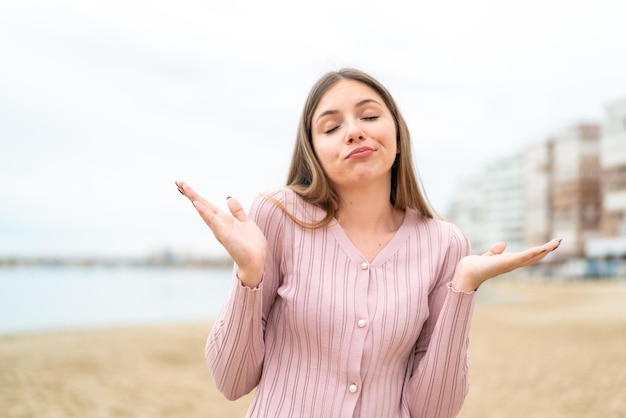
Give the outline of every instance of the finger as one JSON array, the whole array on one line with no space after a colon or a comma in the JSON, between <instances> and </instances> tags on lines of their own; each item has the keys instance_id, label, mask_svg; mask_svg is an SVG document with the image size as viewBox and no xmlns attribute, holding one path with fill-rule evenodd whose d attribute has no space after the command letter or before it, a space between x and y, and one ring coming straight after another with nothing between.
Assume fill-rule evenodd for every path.
<instances>
[{"instance_id":1,"label":"finger","mask_svg":"<svg viewBox=\"0 0 626 418\"><path fill-rule=\"evenodd\" d=\"M188 198L192 203L197 210L201 212L208 212L212 214L218 213L219 209L201 196L192 188L187 184L183 182L179 181L175 181L175 183L178 188L179 192Z\"/></svg>"},{"instance_id":2,"label":"finger","mask_svg":"<svg viewBox=\"0 0 626 418\"><path fill-rule=\"evenodd\" d=\"M487 252L482 255L484 256L488 256L495 255L503 253L506 247L506 243L502 242L497 242L499 243L494 244Z\"/></svg>"},{"instance_id":3,"label":"finger","mask_svg":"<svg viewBox=\"0 0 626 418\"><path fill-rule=\"evenodd\" d=\"M554 239L549 242L545 244L545 250L549 252L556 250L560 245L562 241L561 237L556 239Z\"/></svg>"},{"instance_id":4,"label":"finger","mask_svg":"<svg viewBox=\"0 0 626 418\"><path fill-rule=\"evenodd\" d=\"M525 265L529 265L534 264L540 261L547 256L550 252L555 250L559 246L562 239L554 239L549 242L543 245L535 247L519 253L519 259L521 263Z\"/></svg>"},{"instance_id":5,"label":"finger","mask_svg":"<svg viewBox=\"0 0 626 418\"><path fill-rule=\"evenodd\" d=\"M177 180L175 183L179 190L179 192L186 196L191 202L200 216L210 228L215 232L215 224L214 223L219 216L224 213L219 208L208 201L201 196L187 184Z\"/></svg>"},{"instance_id":6,"label":"finger","mask_svg":"<svg viewBox=\"0 0 626 418\"><path fill-rule=\"evenodd\" d=\"M563 239L554 239L543 245L532 248L525 251L524 252L525 255L530 258L539 256L544 257L548 253L557 249Z\"/></svg>"},{"instance_id":7,"label":"finger","mask_svg":"<svg viewBox=\"0 0 626 418\"><path fill-rule=\"evenodd\" d=\"M184 183L181 181L175 181L175 185L176 185L178 190L181 194L185 195L184 187Z\"/></svg>"},{"instance_id":8,"label":"finger","mask_svg":"<svg viewBox=\"0 0 626 418\"><path fill-rule=\"evenodd\" d=\"M201 216L210 227L214 219L219 216L222 211L216 206L207 201L200 196L196 195L197 199L192 200L193 205Z\"/></svg>"},{"instance_id":9,"label":"finger","mask_svg":"<svg viewBox=\"0 0 626 418\"><path fill-rule=\"evenodd\" d=\"M187 197L192 201L198 197L198 195L190 186L185 183L181 181L175 181L175 183L180 193Z\"/></svg>"},{"instance_id":10,"label":"finger","mask_svg":"<svg viewBox=\"0 0 626 418\"><path fill-rule=\"evenodd\" d=\"M204 198L195 191L192 187L185 183L184 182L176 181L175 183L177 186L180 193L187 197L190 201L199 200L205 202L207 202Z\"/></svg>"},{"instance_id":11,"label":"finger","mask_svg":"<svg viewBox=\"0 0 626 418\"><path fill-rule=\"evenodd\" d=\"M231 197L227 197L227 204L230 211L233 216L238 220L244 222L248 220L248 218L244 210L239 202L235 199Z\"/></svg>"}]
</instances>

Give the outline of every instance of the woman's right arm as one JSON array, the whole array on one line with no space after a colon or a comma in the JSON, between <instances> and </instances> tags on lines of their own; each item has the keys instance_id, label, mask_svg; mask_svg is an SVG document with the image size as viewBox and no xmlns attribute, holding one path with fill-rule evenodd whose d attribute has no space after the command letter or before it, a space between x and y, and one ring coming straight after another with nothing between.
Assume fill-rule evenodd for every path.
<instances>
[{"instance_id":1,"label":"woman's right arm","mask_svg":"<svg viewBox=\"0 0 626 418\"><path fill-rule=\"evenodd\" d=\"M262 302L263 282L255 290L245 286L235 277L230 297L222 309L207 338L205 350L205 359L215 385L224 395L228 400L235 400L248 393L257 386L261 376L265 347L263 335L265 322L262 317Z\"/></svg>"},{"instance_id":2,"label":"woman's right arm","mask_svg":"<svg viewBox=\"0 0 626 418\"><path fill-rule=\"evenodd\" d=\"M248 393L258 384L262 371L265 347L264 342L264 333L267 316L274 299L280 278L280 264L282 257L282 233L284 213L273 203L261 197L257 198L253 204L248 218L239 204L233 199L227 200L231 215L222 212L196 194L188 185L177 184L183 193L191 200L203 219L229 253L235 262L233 284L230 295L223 307L208 337L205 352L205 359L217 388L229 399L236 399ZM263 260L263 266L258 267L259 260Z\"/></svg>"},{"instance_id":3,"label":"woman's right arm","mask_svg":"<svg viewBox=\"0 0 626 418\"><path fill-rule=\"evenodd\" d=\"M205 353L206 361L216 386L227 398L233 400L245 395L257 386L261 376L265 352L264 334L268 315L275 299L282 275L281 268L283 241L284 212L272 202L260 196L252 205L250 215L267 237L267 255L262 279L257 288L248 287L237 279L237 266L235 266L235 278L231 295L224 306L208 337Z\"/></svg>"}]
</instances>

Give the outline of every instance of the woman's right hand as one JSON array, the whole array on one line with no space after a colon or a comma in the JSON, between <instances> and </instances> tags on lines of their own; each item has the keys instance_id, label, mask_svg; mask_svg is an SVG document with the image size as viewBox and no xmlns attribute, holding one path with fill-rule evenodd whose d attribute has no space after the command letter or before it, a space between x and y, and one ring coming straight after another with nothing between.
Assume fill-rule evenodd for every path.
<instances>
[{"instance_id":1,"label":"woman's right hand","mask_svg":"<svg viewBox=\"0 0 626 418\"><path fill-rule=\"evenodd\" d=\"M191 201L201 217L212 231L215 237L223 246L237 265L237 274L243 285L253 288L257 287L261 281L265 265L267 241L262 231L247 215L239 203L233 198L228 198L227 203L230 213L224 212L206 200L185 183L180 181L176 181L177 189Z\"/></svg>"}]
</instances>

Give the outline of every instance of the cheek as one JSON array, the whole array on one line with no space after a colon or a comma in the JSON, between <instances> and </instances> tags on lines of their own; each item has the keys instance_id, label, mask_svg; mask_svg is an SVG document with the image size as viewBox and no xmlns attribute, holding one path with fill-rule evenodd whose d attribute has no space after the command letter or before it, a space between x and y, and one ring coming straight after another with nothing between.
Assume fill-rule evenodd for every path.
<instances>
[{"instance_id":1,"label":"cheek","mask_svg":"<svg viewBox=\"0 0 626 418\"><path fill-rule=\"evenodd\" d=\"M328 144L323 141L317 141L313 138L312 145L313 149L320 163L323 167L326 167L336 153L332 151L334 150Z\"/></svg>"},{"instance_id":2,"label":"cheek","mask_svg":"<svg viewBox=\"0 0 626 418\"><path fill-rule=\"evenodd\" d=\"M389 135L389 140L391 144L391 146L395 148L395 152L399 154L399 144L398 133L396 129L395 124L391 124L390 128L389 129L390 134Z\"/></svg>"},{"instance_id":3,"label":"cheek","mask_svg":"<svg viewBox=\"0 0 626 418\"><path fill-rule=\"evenodd\" d=\"M393 125L390 127L381 127L374 132L371 132L386 149L389 152L398 153L399 145L395 128Z\"/></svg>"}]
</instances>

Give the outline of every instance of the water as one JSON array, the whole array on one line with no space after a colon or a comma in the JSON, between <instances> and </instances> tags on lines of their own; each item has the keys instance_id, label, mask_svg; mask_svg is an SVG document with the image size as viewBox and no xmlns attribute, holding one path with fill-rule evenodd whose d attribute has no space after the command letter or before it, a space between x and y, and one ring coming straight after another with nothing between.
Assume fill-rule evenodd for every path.
<instances>
[{"instance_id":1,"label":"water","mask_svg":"<svg viewBox=\"0 0 626 418\"><path fill-rule=\"evenodd\" d=\"M181 322L209 322L216 317L231 288L232 268L194 269L173 268L41 267L21 267L17 268L0 268L0 335L5 334L116 326L157 324ZM482 304L506 302L503 295L493 294L486 289L481 289L477 296L477 303Z\"/></svg>"},{"instance_id":2,"label":"water","mask_svg":"<svg viewBox=\"0 0 626 418\"><path fill-rule=\"evenodd\" d=\"M34 267L0 268L0 334L48 331L71 329L200 321L208 322L215 318L230 289L232 269L228 268L200 269L164 268L128 268Z\"/></svg>"}]
</instances>

